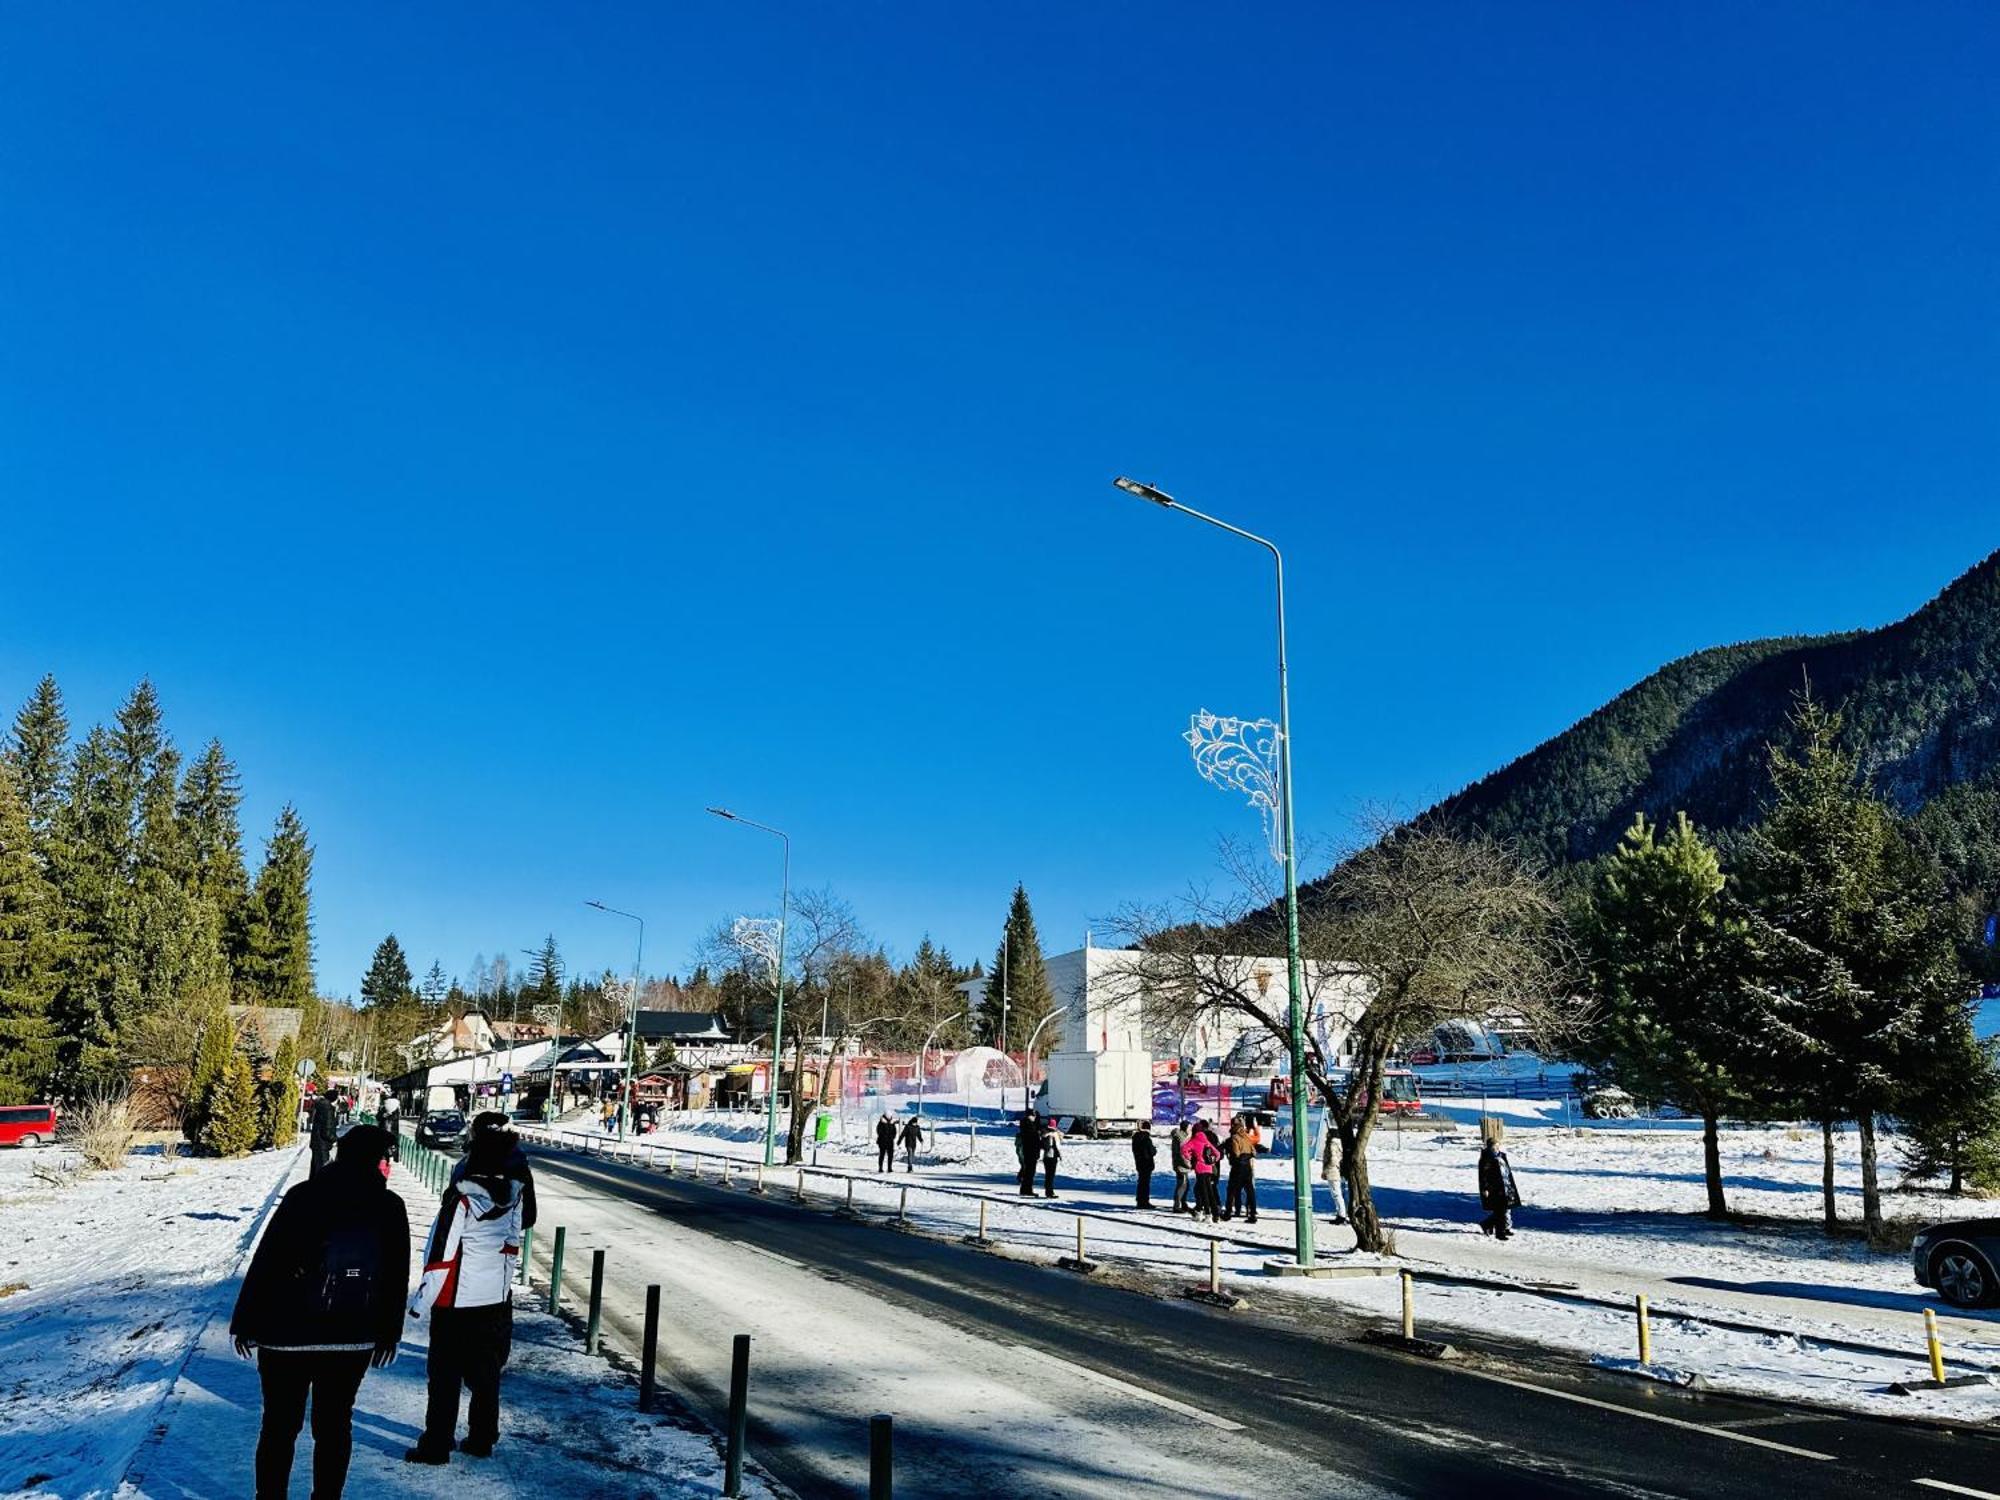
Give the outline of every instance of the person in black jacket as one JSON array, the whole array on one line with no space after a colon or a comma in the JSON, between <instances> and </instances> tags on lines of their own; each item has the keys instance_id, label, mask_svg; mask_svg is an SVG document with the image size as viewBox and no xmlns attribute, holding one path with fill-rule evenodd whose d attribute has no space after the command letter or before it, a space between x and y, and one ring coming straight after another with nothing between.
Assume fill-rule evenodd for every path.
<instances>
[{"instance_id":1,"label":"person in black jacket","mask_svg":"<svg viewBox=\"0 0 2000 1500\"><path fill-rule=\"evenodd\" d=\"M257 1362L264 1405L255 1458L256 1500L285 1500L296 1442L310 1401L314 1445L312 1494L319 1500L339 1500L351 1455L353 1407L364 1373L393 1363L401 1336L409 1279L411 1244L406 1206L387 1186L389 1140L380 1128L363 1125L346 1133L329 1167L288 1191L265 1229L240 1288L229 1328L238 1355Z\"/></svg>"},{"instance_id":2,"label":"person in black jacket","mask_svg":"<svg viewBox=\"0 0 2000 1500\"><path fill-rule=\"evenodd\" d=\"M891 1116L885 1112L880 1117L876 1125L877 1159L877 1172L892 1172L897 1133L897 1129Z\"/></svg>"},{"instance_id":3,"label":"person in black jacket","mask_svg":"<svg viewBox=\"0 0 2000 1500\"><path fill-rule=\"evenodd\" d=\"M452 1170L451 1182L455 1184L465 1179L481 1136L490 1131L507 1131L513 1143L507 1155L504 1176L519 1185L519 1198L522 1206L521 1228L534 1228L537 1217L535 1187L531 1166L525 1150L512 1130L507 1115L498 1111L484 1111L474 1117L469 1128L465 1153Z\"/></svg>"},{"instance_id":4,"label":"person in black jacket","mask_svg":"<svg viewBox=\"0 0 2000 1500\"><path fill-rule=\"evenodd\" d=\"M338 1137L338 1115L331 1097L321 1092L313 1108L309 1135L311 1155L311 1173L316 1175L325 1168L335 1149Z\"/></svg>"},{"instance_id":5,"label":"person in black jacket","mask_svg":"<svg viewBox=\"0 0 2000 1500\"><path fill-rule=\"evenodd\" d=\"M1042 1126L1036 1111L1031 1108L1023 1113L1017 1133L1016 1146L1018 1165L1018 1191L1021 1196L1033 1196L1036 1171L1041 1158L1042 1138Z\"/></svg>"},{"instance_id":6,"label":"person in black jacket","mask_svg":"<svg viewBox=\"0 0 2000 1500\"><path fill-rule=\"evenodd\" d=\"M1136 1175L1136 1206L1142 1209L1150 1209L1151 1186L1157 1155L1157 1148L1148 1123L1142 1120L1138 1124L1131 1142Z\"/></svg>"},{"instance_id":7,"label":"person in black jacket","mask_svg":"<svg viewBox=\"0 0 2000 1500\"><path fill-rule=\"evenodd\" d=\"M900 1133L900 1142L904 1151L907 1170L913 1174L917 1155L922 1146L922 1129L919 1119L914 1115L908 1118Z\"/></svg>"},{"instance_id":8,"label":"person in black jacket","mask_svg":"<svg viewBox=\"0 0 2000 1500\"><path fill-rule=\"evenodd\" d=\"M1500 1147L1503 1129L1499 1120L1490 1117L1482 1122L1484 1141L1478 1164L1478 1181L1480 1204L1488 1212L1481 1222L1481 1232L1503 1241L1512 1237L1510 1214L1521 1202L1509 1160Z\"/></svg>"}]
</instances>

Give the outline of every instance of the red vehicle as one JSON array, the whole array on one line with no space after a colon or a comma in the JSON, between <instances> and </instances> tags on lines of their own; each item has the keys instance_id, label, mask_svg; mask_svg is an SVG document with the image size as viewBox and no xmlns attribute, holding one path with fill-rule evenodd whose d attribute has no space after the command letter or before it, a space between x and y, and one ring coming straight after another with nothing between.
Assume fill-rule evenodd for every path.
<instances>
[{"instance_id":1,"label":"red vehicle","mask_svg":"<svg viewBox=\"0 0 2000 1500\"><path fill-rule=\"evenodd\" d=\"M1378 1110L1383 1116L1402 1115L1413 1117L1422 1115L1423 1103L1416 1075L1408 1069L1387 1069L1383 1078L1383 1096ZM1288 1107L1290 1100L1290 1079L1283 1076L1274 1076L1271 1082L1267 1106L1272 1110Z\"/></svg>"},{"instance_id":2,"label":"red vehicle","mask_svg":"<svg viewBox=\"0 0 2000 1500\"><path fill-rule=\"evenodd\" d=\"M23 1106L0 1106L0 1146L15 1145L32 1148L50 1144L56 1137L57 1118L54 1106L43 1104Z\"/></svg>"}]
</instances>

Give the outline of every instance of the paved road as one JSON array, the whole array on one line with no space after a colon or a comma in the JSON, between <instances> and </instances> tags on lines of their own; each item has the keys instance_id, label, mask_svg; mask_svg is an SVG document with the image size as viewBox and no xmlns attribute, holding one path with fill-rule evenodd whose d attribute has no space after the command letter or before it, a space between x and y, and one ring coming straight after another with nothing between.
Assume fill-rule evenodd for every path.
<instances>
[{"instance_id":1,"label":"paved road","mask_svg":"<svg viewBox=\"0 0 2000 1500\"><path fill-rule=\"evenodd\" d=\"M1574 1370L1549 1370L1486 1348L1455 1364L1430 1363L1354 1342L1357 1325L1336 1311L1225 1314L791 1204L607 1161L536 1151L545 1226L571 1225L567 1283L578 1286L593 1245L610 1248L613 1328L628 1335L647 1281L665 1286L664 1372L720 1421L731 1333L753 1335L752 1447L758 1459L805 1497L865 1494L865 1421L872 1411L896 1413L899 1496L1004 1493L1010 1496L1273 1495L1795 1497L1959 1494L2000 1498L2000 1443L1992 1438L1681 1393Z\"/></svg>"}]
</instances>

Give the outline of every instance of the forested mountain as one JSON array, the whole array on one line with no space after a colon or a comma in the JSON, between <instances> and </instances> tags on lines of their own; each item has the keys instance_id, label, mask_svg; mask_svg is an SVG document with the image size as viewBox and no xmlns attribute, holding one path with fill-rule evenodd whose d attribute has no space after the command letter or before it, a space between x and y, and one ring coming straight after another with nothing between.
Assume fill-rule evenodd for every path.
<instances>
[{"instance_id":1,"label":"forested mountain","mask_svg":"<svg viewBox=\"0 0 2000 1500\"><path fill-rule=\"evenodd\" d=\"M1961 889L2000 887L2000 552L1995 552L1910 617L1879 629L1815 637L1789 637L1710 649L1667 665L1564 733L1436 806L1428 816L1518 840L1526 851L1559 868L1594 860L1613 848L1638 811L1665 821L1681 810L1705 828L1725 833L1754 821L1767 790L1766 745L1785 740L1788 712L1802 687L1844 715L1846 737L1877 790L1917 823Z\"/></svg>"}]
</instances>

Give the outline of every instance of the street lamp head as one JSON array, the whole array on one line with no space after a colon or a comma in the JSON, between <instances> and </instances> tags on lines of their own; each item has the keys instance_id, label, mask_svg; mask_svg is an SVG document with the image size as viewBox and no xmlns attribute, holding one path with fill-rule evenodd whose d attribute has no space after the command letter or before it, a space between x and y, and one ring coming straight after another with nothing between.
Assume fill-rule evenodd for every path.
<instances>
[{"instance_id":1,"label":"street lamp head","mask_svg":"<svg viewBox=\"0 0 2000 1500\"><path fill-rule=\"evenodd\" d=\"M601 901L593 900L588 900L584 903L589 907L603 911L609 911Z\"/></svg>"},{"instance_id":2,"label":"street lamp head","mask_svg":"<svg viewBox=\"0 0 2000 1500\"><path fill-rule=\"evenodd\" d=\"M705 809L709 814L732 821L737 820L737 815L725 808L710 806Z\"/></svg>"},{"instance_id":3,"label":"street lamp head","mask_svg":"<svg viewBox=\"0 0 2000 1500\"><path fill-rule=\"evenodd\" d=\"M1165 508L1173 508L1177 505L1174 498L1155 487L1124 476L1120 476L1114 479L1115 486L1128 493Z\"/></svg>"}]
</instances>

